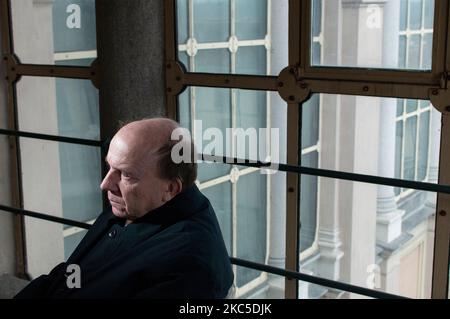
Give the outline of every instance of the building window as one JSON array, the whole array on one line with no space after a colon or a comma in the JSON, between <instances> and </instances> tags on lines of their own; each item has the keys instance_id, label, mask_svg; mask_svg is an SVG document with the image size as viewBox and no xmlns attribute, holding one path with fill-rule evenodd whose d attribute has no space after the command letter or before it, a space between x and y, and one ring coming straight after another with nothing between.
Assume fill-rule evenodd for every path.
<instances>
[{"instance_id":1,"label":"building window","mask_svg":"<svg viewBox=\"0 0 450 319\"><path fill-rule=\"evenodd\" d=\"M427 172L429 152L430 124L430 116L432 107L429 101L423 101L407 99L398 99L396 125L396 155L395 178L419 181L427 181ZM404 68L431 70L432 62L432 48L433 30L434 0L401 0L400 11L399 56L399 67ZM395 188L395 195L402 197L411 194L414 190Z\"/></svg>"}]
</instances>

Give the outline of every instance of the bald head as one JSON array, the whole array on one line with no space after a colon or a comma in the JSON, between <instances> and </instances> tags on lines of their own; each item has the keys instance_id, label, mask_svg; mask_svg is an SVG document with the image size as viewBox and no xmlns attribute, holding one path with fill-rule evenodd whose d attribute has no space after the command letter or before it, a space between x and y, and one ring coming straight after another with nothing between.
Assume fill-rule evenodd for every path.
<instances>
[{"instance_id":1,"label":"bald head","mask_svg":"<svg viewBox=\"0 0 450 319\"><path fill-rule=\"evenodd\" d=\"M117 216L133 220L162 205L171 199L184 189L194 184L197 176L197 166L195 161L176 163L172 160L171 154L172 148L180 141L172 140L172 132L181 126L176 122L165 118L155 118L131 122L120 129L112 139L106 160L110 167L109 171L102 183L101 188L108 192L108 198L113 208L113 213ZM189 141L193 148L193 142Z\"/></svg>"},{"instance_id":2,"label":"bald head","mask_svg":"<svg viewBox=\"0 0 450 319\"><path fill-rule=\"evenodd\" d=\"M171 140L172 131L180 126L178 123L170 119L164 118L153 118L151 119L146 119L132 122L122 127L113 138L122 140L128 147L128 152L136 152L138 156L146 156L155 154L158 150Z\"/></svg>"}]
</instances>

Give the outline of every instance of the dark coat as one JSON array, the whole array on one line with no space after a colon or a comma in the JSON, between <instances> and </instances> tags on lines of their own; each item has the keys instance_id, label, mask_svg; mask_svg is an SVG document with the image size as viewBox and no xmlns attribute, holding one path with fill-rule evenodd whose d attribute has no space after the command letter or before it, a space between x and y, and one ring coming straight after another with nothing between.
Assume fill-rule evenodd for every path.
<instances>
[{"instance_id":1,"label":"dark coat","mask_svg":"<svg viewBox=\"0 0 450 319\"><path fill-rule=\"evenodd\" d=\"M233 282L233 272L218 223L213 209L209 201L194 185L176 196L175 198L125 227L123 226L124 220L114 216L110 209L102 213L66 262L58 265L47 275L40 276L23 289L15 298L200 298L224 298ZM78 264L81 270L81 288L68 288L66 277L72 273L66 271L69 264Z\"/></svg>"}]
</instances>

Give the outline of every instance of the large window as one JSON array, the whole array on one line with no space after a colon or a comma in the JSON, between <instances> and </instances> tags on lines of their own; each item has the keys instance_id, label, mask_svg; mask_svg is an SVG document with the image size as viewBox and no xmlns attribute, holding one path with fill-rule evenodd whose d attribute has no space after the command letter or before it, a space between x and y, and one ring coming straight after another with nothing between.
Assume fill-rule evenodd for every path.
<instances>
[{"instance_id":1,"label":"large window","mask_svg":"<svg viewBox=\"0 0 450 319\"><path fill-rule=\"evenodd\" d=\"M269 127L284 128L279 148L288 155L280 160L291 165L300 164L306 173L299 175L298 183L292 172L286 175L287 194L277 192L279 173L255 180L255 184L267 183L267 187L246 189L245 196L240 196L242 172L256 179L259 170L224 164L201 163L198 183L216 208L231 256L281 267L284 262L272 263L274 259L283 260L291 271L295 262L302 273L408 297L431 297L432 290L433 258L437 251L444 255L445 242L435 243L435 228L442 227L436 214L436 189L415 182L437 183L441 119L439 113L430 103L430 87L440 84L444 53L432 50L443 46L446 35L445 20L440 13L446 6L445 2L429 0L407 0L370 3L350 1L314 1L289 2L291 17L300 14L301 19L289 22L290 38L287 42L287 28L279 27L289 16L273 1L236 1L177 0L178 59L187 67L183 82L188 88L179 96L178 115L181 123L192 131L197 140L204 134L195 120L201 120L203 128ZM308 298L353 298L361 295L302 281L297 284L286 280L286 296ZM245 276L238 265L236 281L242 296L271 297L279 284L269 276ZM264 89L278 92L288 104L287 109L271 94L264 93ZM242 50L253 48L250 59L242 58ZM232 144L230 152L220 152L216 155L237 156ZM246 7L246 18L241 20L239 11ZM238 232L245 227L247 236L242 238ZM244 112L247 116L245 123L238 120ZM300 129L298 137L293 132L292 127ZM252 251L250 255L238 253L244 250ZM247 91L256 86L263 91ZM295 37L300 29L299 46ZM245 216L247 223L238 217Z\"/></svg>"}]
</instances>

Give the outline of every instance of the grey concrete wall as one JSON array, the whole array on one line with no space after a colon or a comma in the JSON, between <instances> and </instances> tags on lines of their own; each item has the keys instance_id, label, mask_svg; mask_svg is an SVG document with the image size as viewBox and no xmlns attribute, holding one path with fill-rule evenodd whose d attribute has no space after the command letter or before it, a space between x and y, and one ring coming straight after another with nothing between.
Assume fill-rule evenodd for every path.
<instances>
[{"instance_id":1,"label":"grey concrete wall","mask_svg":"<svg viewBox=\"0 0 450 319\"><path fill-rule=\"evenodd\" d=\"M163 30L164 14L163 0L131 0L127 1L119 0L97 0L97 31L98 53L101 77L100 99L102 134L103 138L113 135L117 128L119 121L128 121L145 117L160 116L165 114L164 101L164 37Z\"/></svg>"}]
</instances>

